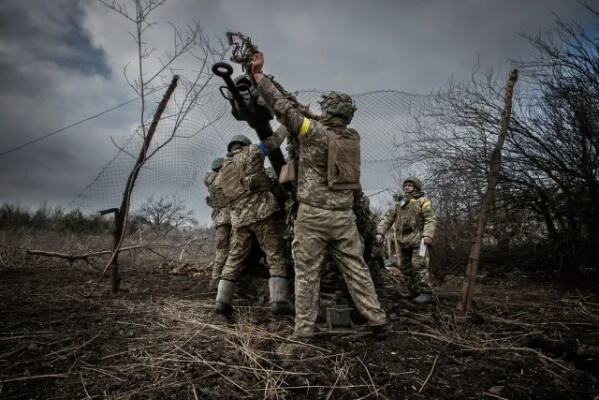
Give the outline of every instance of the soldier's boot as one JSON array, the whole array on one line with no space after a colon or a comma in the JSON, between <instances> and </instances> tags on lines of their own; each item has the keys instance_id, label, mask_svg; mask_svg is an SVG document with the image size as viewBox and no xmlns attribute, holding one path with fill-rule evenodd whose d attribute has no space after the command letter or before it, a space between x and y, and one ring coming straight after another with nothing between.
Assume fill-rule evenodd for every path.
<instances>
[{"instance_id":1,"label":"soldier's boot","mask_svg":"<svg viewBox=\"0 0 599 400\"><path fill-rule=\"evenodd\" d=\"M287 278L277 277L271 277L269 280L269 289L271 309L274 315L291 315L294 311L289 299L289 282Z\"/></svg>"},{"instance_id":2,"label":"soldier's boot","mask_svg":"<svg viewBox=\"0 0 599 400\"><path fill-rule=\"evenodd\" d=\"M389 331L389 326L388 322L383 324L370 326L370 329L373 335L376 340L383 340L387 339Z\"/></svg>"},{"instance_id":3,"label":"soldier's boot","mask_svg":"<svg viewBox=\"0 0 599 400\"><path fill-rule=\"evenodd\" d=\"M235 283L227 280L221 279L218 284L218 287L215 305L215 313L227 316L228 317L232 315L233 309L232 305L231 305L235 289Z\"/></svg>"}]
</instances>

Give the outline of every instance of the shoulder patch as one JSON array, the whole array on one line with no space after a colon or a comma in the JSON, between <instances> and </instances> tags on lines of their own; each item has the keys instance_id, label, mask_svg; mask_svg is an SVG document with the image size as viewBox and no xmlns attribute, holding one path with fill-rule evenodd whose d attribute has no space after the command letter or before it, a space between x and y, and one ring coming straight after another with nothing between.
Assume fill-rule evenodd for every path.
<instances>
[{"instance_id":1,"label":"shoulder patch","mask_svg":"<svg viewBox=\"0 0 599 400\"><path fill-rule=\"evenodd\" d=\"M298 134L300 139L301 139L309 132L310 126L310 119L304 117Z\"/></svg>"},{"instance_id":2,"label":"shoulder patch","mask_svg":"<svg viewBox=\"0 0 599 400\"><path fill-rule=\"evenodd\" d=\"M426 209L431 208L431 203L429 199L423 198L421 201L421 205L422 209Z\"/></svg>"}]
</instances>

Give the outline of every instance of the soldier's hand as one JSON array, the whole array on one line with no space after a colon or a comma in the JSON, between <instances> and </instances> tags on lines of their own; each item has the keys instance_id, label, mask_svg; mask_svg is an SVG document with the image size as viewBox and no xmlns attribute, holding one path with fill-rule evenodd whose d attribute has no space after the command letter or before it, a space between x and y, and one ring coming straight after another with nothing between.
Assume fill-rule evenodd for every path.
<instances>
[{"instance_id":1,"label":"soldier's hand","mask_svg":"<svg viewBox=\"0 0 599 400\"><path fill-rule=\"evenodd\" d=\"M264 60L264 56L262 52L257 52L252 55L252 57L250 63L250 74L252 75L256 74L264 72L263 71Z\"/></svg>"},{"instance_id":2,"label":"soldier's hand","mask_svg":"<svg viewBox=\"0 0 599 400\"><path fill-rule=\"evenodd\" d=\"M432 238L425 236L423 239L425 245L430 246L432 245Z\"/></svg>"},{"instance_id":3,"label":"soldier's hand","mask_svg":"<svg viewBox=\"0 0 599 400\"><path fill-rule=\"evenodd\" d=\"M380 234L377 234L376 237L376 242L379 244L383 244L384 240L384 235Z\"/></svg>"}]
</instances>

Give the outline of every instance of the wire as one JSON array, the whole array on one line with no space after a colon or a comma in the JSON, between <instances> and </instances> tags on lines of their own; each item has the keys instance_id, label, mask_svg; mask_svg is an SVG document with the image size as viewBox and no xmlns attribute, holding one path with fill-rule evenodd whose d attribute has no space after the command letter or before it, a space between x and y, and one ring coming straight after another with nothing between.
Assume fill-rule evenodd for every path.
<instances>
[{"instance_id":1,"label":"wire","mask_svg":"<svg viewBox=\"0 0 599 400\"><path fill-rule=\"evenodd\" d=\"M8 150L1 152L0 156L3 156L12 153L30 145L44 140L50 137L96 118L129 104L140 99L142 97L136 97L125 102L78 121L56 130L37 138L31 140ZM155 88L155 89L146 94L146 96L150 95L154 93L159 90L164 89L166 86Z\"/></svg>"}]
</instances>

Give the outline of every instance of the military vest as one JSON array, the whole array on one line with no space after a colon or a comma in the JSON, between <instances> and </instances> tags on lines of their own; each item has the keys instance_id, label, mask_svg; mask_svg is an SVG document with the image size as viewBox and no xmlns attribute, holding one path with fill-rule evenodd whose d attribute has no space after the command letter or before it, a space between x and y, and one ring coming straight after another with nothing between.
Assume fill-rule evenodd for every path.
<instances>
[{"instance_id":1,"label":"military vest","mask_svg":"<svg viewBox=\"0 0 599 400\"><path fill-rule=\"evenodd\" d=\"M360 138L357 132L350 128L343 129L327 129L328 139L327 183L330 190L351 190L360 189L360 169L361 165L360 154Z\"/></svg>"},{"instance_id":2,"label":"military vest","mask_svg":"<svg viewBox=\"0 0 599 400\"><path fill-rule=\"evenodd\" d=\"M240 199L254 193L266 191L270 190L271 182L264 169L248 174L244 163L239 160L240 152L231 157L224 162L219 174L219 182L229 205L233 204Z\"/></svg>"},{"instance_id":3,"label":"military vest","mask_svg":"<svg viewBox=\"0 0 599 400\"><path fill-rule=\"evenodd\" d=\"M430 201L424 196L420 196L415 198L410 198L403 207L401 202L396 203L396 219L395 223L396 229L400 234L408 234L414 231L421 231L423 228L422 208L425 203Z\"/></svg>"},{"instance_id":4,"label":"military vest","mask_svg":"<svg viewBox=\"0 0 599 400\"><path fill-rule=\"evenodd\" d=\"M218 209L223 208L227 206L227 200L223 192L223 191L219 185L219 181L218 174L213 172L206 175L204 182L208 190L209 194L209 205L214 209Z\"/></svg>"}]
</instances>

